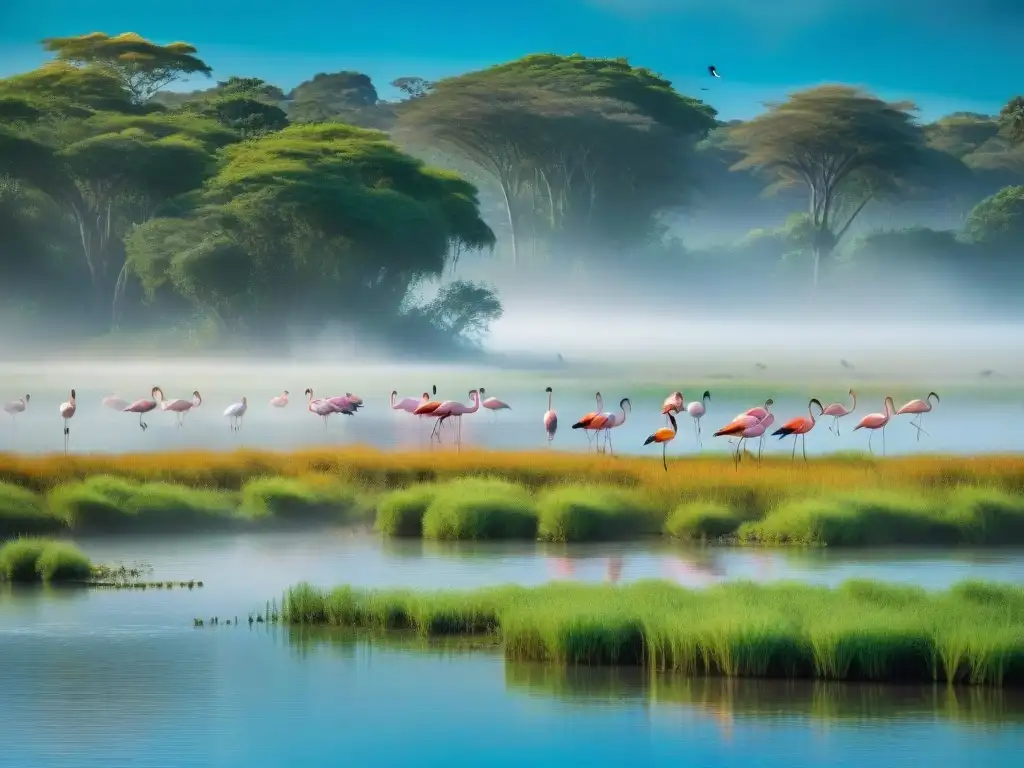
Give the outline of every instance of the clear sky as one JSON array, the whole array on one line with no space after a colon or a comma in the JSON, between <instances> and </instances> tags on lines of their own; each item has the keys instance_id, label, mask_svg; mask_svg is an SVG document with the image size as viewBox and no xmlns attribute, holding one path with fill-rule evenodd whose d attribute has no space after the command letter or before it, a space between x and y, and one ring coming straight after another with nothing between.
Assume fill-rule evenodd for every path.
<instances>
[{"instance_id":1,"label":"clear sky","mask_svg":"<svg viewBox=\"0 0 1024 768\"><path fill-rule=\"evenodd\" d=\"M824 82L847 82L866 86L885 98L912 98L921 108L922 120L960 109L992 113L1024 87L1020 41L1024 23L1024 0L520 0L516 2L392 0L380 3L309 0L181 0L168 4L121 0L0 0L0 77L32 68L46 59L37 42L42 38L102 31L111 34L130 30L160 42L184 40L196 45L219 79L232 75L257 76L288 89L319 71L358 70L370 75L385 98L394 94L385 84L398 76L416 75L434 79L536 52L579 53L590 56L624 56L669 78L681 90L712 103L726 120L756 115L764 101L782 99L788 91ZM705 73L708 64L716 64L723 78L712 82Z\"/></svg>"}]
</instances>

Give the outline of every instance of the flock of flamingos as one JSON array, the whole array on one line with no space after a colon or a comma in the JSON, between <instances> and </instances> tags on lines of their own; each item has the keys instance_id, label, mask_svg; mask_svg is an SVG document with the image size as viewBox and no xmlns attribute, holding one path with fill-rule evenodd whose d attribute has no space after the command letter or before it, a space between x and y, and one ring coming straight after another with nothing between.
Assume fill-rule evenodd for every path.
<instances>
[{"instance_id":1,"label":"flock of flamingos","mask_svg":"<svg viewBox=\"0 0 1024 768\"><path fill-rule=\"evenodd\" d=\"M495 412L511 408L508 404L494 397L480 398L487 393L483 387L469 391L471 406L452 400L436 400L436 384L430 393L425 392L418 398L407 397L399 400L397 390L391 393L390 408L420 417L437 419L431 434L431 441L441 442L441 428L448 419L454 419L454 442L461 446L461 418L482 408ZM177 426L183 426L186 414L203 403L200 391L193 391L191 399L166 399L161 388L154 385L149 397L130 402L114 395L103 398L102 405L120 412L138 414L140 429L148 429L144 415L158 409L175 414ZM770 398L762 404L739 414L713 436L736 439L734 460L738 465L742 459L744 442L753 438L759 441L757 460L760 464L764 438L776 420L770 409L775 402ZM692 418L697 442L701 444L701 419L706 415L711 393L705 390L700 400L687 402L678 390L665 399L661 409L671 425L657 430L647 438L644 445L661 444L663 448L663 464L667 472L667 446L678 434L677 415L685 414ZM795 461L797 441L801 442L803 457L806 462L806 436L816 425L815 406L819 417L832 417L829 429L839 436L839 419L854 412L857 405L856 393L850 389L852 403L849 408L837 402L824 407L816 397L808 401L808 415L791 419L769 434L780 438L794 437L792 457ZM598 452L611 450L611 430L624 424L632 407L628 397L619 402L620 412L605 411L602 396L598 391L595 410L582 416L571 428L582 430ZM938 395L931 391L925 399L914 399L897 409L891 397L884 397L884 411L863 416L853 430L869 429L869 451L874 432L881 430L884 456L885 448L885 428L894 416L910 414L919 440L922 432L921 418L940 402ZM353 394L315 399L312 389L306 389L307 410L323 419L326 428L330 416L337 414L352 416L363 406L363 399ZM69 400L59 405L59 412L64 424L64 450L67 454L70 435L69 423L77 411L76 391L72 388ZM223 410L232 431L239 431L248 408L247 398L243 397ZM552 404L553 390L547 386L548 407L541 419L550 445L558 427L558 418ZM12 418L27 410L31 397L27 394L22 398L6 403L3 408ZM278 409L288 407L290 393L286 390L269 400L269 406Z\"/></svg>"}]
</instances>

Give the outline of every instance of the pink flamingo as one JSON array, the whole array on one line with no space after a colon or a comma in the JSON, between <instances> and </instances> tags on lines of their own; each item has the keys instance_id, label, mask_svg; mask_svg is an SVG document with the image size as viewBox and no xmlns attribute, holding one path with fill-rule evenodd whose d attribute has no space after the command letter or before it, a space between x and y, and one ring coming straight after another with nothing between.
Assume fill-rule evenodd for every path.
<instances>
[{"instance_id":1,"label":"pink flamingo","mask_svg":"<svg viewBox=\"0 0 1024 768\"><path fill-rule=\"evenodd\" d=\"M361 407L361 399L350 395L344 395L325 398L327 402L332 403L338 412L353 416L357 410Z\"/></svg>"},{"instance_id":2,"label":"pink flamingo","mask_svg":"<svg viewBox=\"0 0 1024 768\"><path fill-rule=\"evenodd\" d=\"M343 413L347 415L353 415L351 410L341 410L329 399L314 399L312 389L307 388L304 393L308 398L307 408L310 412L323 418L326 430L328 423L328 419L330 415L337 413Z\"/></svg>"},{"instance_id":3,"label":"pink flamingo","mask_svg":"<svg viewBox=\"0 0 1024 768\"><path fill-rule=\"evenodd\" d=\"M588 448L591 441L590 431L592 431L591 422L603 413L603 399L600 392L596 392L595 396L596 402L596 411L587 413L577 422L572 425L571 429L583 429L588 441Z\"/></svg>"},{"instance_id":4,"label":"pink flamingo","mask_svg":"<svg viewBox=\"0 0 1024 768\"><path fill-rule=\"evenodd\" d=\"M67 456L68 449L70 430L68 425L70 420L75 414L77 408L76 397L76 390L71 388L69 401L61 403L59 411L61 416L64 421L64 452Z\"/></svg>"},{"instance_id":5,"label":"pink flamingo","mask_svg":"<svg viewBox=\"0 0 1024 768\"><path fill-rule=\"evenodd\" d=\"M620 402L621 415L613 412L606 412L598 415L590 424L587 428L598 430L598 434L596 439L599 439L601 430L605 433L605 450L611 447L610 438L610 430L620 426L625 423L628 412L631 412L631 401L627 398L623 398Z\"/></svg>"},{"instance_id":6,"label":"pink flamingo","mask_svg":"<svg viewBox=\"0 0 1024 768\"><path fill-rule=\"evenodd\" d=\"M163 393L160 387L154 386L151 391L151 397L154 399L139 399L122 409L122 412L138 413L140 427L144 431L148 428L148 424L143 421L143 414L149 413L158 407L157 396L159 393L159 399L163 400Z\"/></svg>"},{"instance_id":7,"label":"pink flamingo","mask_svg":"<svg viewBox=\"0 0 1024 768\"><path fill-rule=\"evenodd\" d=\"M494 397L483 399L480 406L495 413L500 410L506 409L511 410L511 407L506 403ZM479 391L481 396L485 395L485 390L482 386Z\"/></svg>"},{"instance_id":8,"label":"pink flamingo","mask_svg":"<svg viewBox=\"0 0 1024 768\"><path fill-rule=\"evenodd\" d=\"M113 395L102 398L101 405L118 411L122 411L131 404L128 401L116 395Z\"/></svg>"},{"instance_id":9,"label":"pink flamingo","mask_svg":"<svg viewBox=\"0 0 1024 768\"><path fill-rule=\"evenodd\" d=\"M810 406L817 405L821 414L825 412L819 400L812 398L808 404L808 417L801 416L790 420L772 434L780 439L792 435L794 439L792 458L795 462L795 453L798 436L802 441L803 459L807 462L806 451L806 434L814 428L816 422Z\"/></svg>"},{"instance_id":10,"label":"pink flamingo","mask_svg":"<svg viewBox=\"0 0 1024 768\"><path fill-rule=\"evenodd\" d=\"M857 397L855 391L850 388L849 394L852 398L852 406L848 409L840 403L836 402L832 403L823 410L821 415L833 417L833 423L827 428L840 437L838 419L851 413L856 409L857 401Z\"/></svg>"},{"instance_id":11,"label":"pink flamingo","mask_svg":"<svg viewBox=\"0 0 1024 768\"><path fill-rule=\"evenodd\" d=\"M743 416L748 416L758 419L757 423L762 423L766 431L774 422L774 416L771 412L770 407L775 404L772 398L768 398L765 402L763 407L757 407L749 409L736 417L737 419ZM759 437L758 453L760 462L760 456L763 450L763 443L764 433Z\"/></svg>"},{"instance_id":12,"label":"pink flamingo","mask_svg":"<svg viewBox=\"0 0 1024 768\"><path fill-rule=\"evenodd\" d=\"M759 420L753 415L742 414L727 425L712 435L716 437L720 436L739 437L734 458L737 468L742 456L743 440L763 437L767 427L764 422ZM759 450L757 459L759 466L761 461L761 451Z\"/></svg>"},{"instance_id":13,"label":"pink flamingo","mask_svg":"<svg viewBox=\"0 0 1024 768\"><path fill-rule=\"evenodd\" d=\"M685 409L685 402L682 392L676 391L668 396L663 402L661 413L667 416L671 414L678 415L681 411Z\"/></svg>"},{"instance_id":14,"label":"pink flamingo","mask_svg":"<svg viewBox=\"0 0 1024 768\"><path fill-rule=\"evenodd\" d=\"M290 392L288 390L284 390L281 395L276 396L270 399L269 404L271 407L278 408L283 408L288 405Z\"/></svg>"},{"instance_id":15,"label":"pink flamingo","mask_svg":"<svg viewBox=\"0 0 1024 768\"><path fill-rule=\"evenodd\" d=\"M550 445L554 438L557 430L558 422L557 415L552 406L553 390L549 385L545 391L548 395L548 407L543 417L543 423L549 444Z\"/></svg>"},{"instance_id":16,"label":"pink flamingo","mask_svg":"<svg viewBox=\"0 0 1024 768\"><path fill-rule=\"evenodd\" d=\"M28 406L30 399L30 395L27 394L22 398L9 402L4 405L4 411L8 413L13 419L17 414L25 412Z\"/></svg>"},{"instance_id":17,"label":"pink flamingo","mask_svg":"<svg viewBox=\"0 0 1024 768\"><path fill-rule=\"evenodd\" d=\"M711 398L711 392L705 391L702 396L701 400L688 403L685 407L686 412L691 416L694 422L696 436L699 446L702 446L702 436L701 432L700 421L706 413L706 404Z\"/></svg>"},{"instance_id":18,"label":"pink flamingo","mask_svg":"<svg viewBox=\"0 0 1024 768\"><path fill-rule=\"evenodd\" d=\"M202 399L198 389L192 392L192 400L177 399L169 401L165 401L161 400L160 406L163 411L175 413L176 418L176 423L178 427L183 426L183 421L186 414L193 408L199 407L202 403Z\"/></svg>"},{"instance_id":19,"label":"pink flamingo","mask_svg":"<svg viewBox=\"0 0 1024 768\"><path fill-rule=\"evenodd\" d=\"M882 429L883 453L883 457L885 454L885 428L888 424L895 411L895 407L892 398L886 395L884 403L885 413L871 413L862 418L853 431L864 428L872 431L869 437L869 451L873 453L871 442L875 430Z\"/></svg>"},{"instance_id":20,"label":"pink flamingo","mask_svg":"<svg viewBox=\"0 0 1024 768\"><path fill-rule=\"evenodd\" d=\"M420 404L412 413L421 418L438 418L431 432L430 438L431 443L436 435L437 443L441 443L440 432L441 423L440 418L445 412L437 410L448 401L440 401L429 399ZM436 397L436 385L432 385L432 392Z\"/></svg>"},{"instance_id":21,"label":"pink flamingo","mask_svg":"<svg viewBox=\"0 0 1024 768\"><path fill-rule=\"evenodd\" d=\"M463 415L474 413L478 411L481 405L478 391L474 389L469 391L469 396L473 402L473 406L467 406L456 401L445 401L433 412L439 416L439 425L443 424L444 420L454 416L458 419L455 439L456 445L461 445L461 419Z\"/></svg>"},{"instance_id":22,"label":"pink flamingo","mask_svg":"<svg viewBox=\"0 0 1024 768\"><path fill-rule=\"evenodd\" d=\"M408 397L396 402L398 392L395 390L391 392L390 405L391 409L413 413L420 405L429 401L430 397L429 393L423 393L420 399Z\"/></svg>"},{"instance_id":23,"label":"pink flamingo","mask_svg":"<svg viewBox=\"0 0 1024 768\"><path fill-rule=\"evenodd\" d=\"M925 400L916 399L909 402L904 405L895 412L895 415L912 414L916 414L916 423L913 418L910 422L917 430L917 440L920 441L921 432L924 431L920 424L924 414L931 411L933 407L930 399L935 398L936 405L940 402L939 396L935 392L930 392Z\"/></svg>"}]
</instances>

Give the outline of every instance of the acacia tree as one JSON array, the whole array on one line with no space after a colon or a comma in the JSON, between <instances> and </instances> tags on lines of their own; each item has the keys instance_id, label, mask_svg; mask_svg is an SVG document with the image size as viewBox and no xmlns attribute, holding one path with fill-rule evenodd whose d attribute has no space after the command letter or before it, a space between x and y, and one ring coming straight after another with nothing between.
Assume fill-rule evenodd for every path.
<instances>
[{"instance_id":1,"label":"acacia tree","mask_svg":"<svg viewBox=\"0 0 1024 768\"><path fill-rule=\"evenodd\" d=\"M1007 129L1012 140L1018 143L1024 143L1024 96L1017 96L1009 101L1003 108L1000 113L1000 121Z\"/></svg>"},{"instance_id":2,"label":"acacia tree","mask_svg":"<svg viewBox=\"0 0 1024 768\"><path fill-rule=\"evenodd\" d=\"M924 135L911 114L913 106L907 103L887 103L856 88L835 85L818 87L795 93L786 102L770 104L767 112L730 129L730 139L744 157L733 166L733 170L754 169L768 173L777 179L769 190L794 185L805 185L809 196L809 214L813 230L813 287L817 288L821 261L832 256L837 244L869 202L897 190L920 161Z\"/></svg>"},{"instance_id":3,"label":"acacia tree","mask_svg":"<svg viewBox=\"0 0 1024 768\"><path fill-rule=\"evenodd\" d=\"M98 68L110 74L129 92L134 103L141 104L172 82L194 74L211 75L212 69L196 55L198 50L189 43L178 42L162 45L150 41L134 33L125 33L113 36L97 32L78 36L46 39L42 41L45 50L54 54L58 59L78 66Z\"/></svg>"},{"instance_id":4,"label":"acacia tree","mask_svg":"<svg viewBox=\"0 0 1024 768\"><path fill-rule=\"evenodd\" d=\"M475 188L451 173L433 170L399 151L384 134L339 124L297 125L227 149L223 165L186 210L172 218L157 218L136 229L127 240L128 258L150 294L166 284L236 330L254 332L266 338L279 337L287 325L315 326L331 316L366 322L396 316L413 281L442 274L451 240L471 249L493 245L493 233L479 218Z\"/></svg>"},{"instance_id":5,"label":"acacia tree","mask_svg":"<svg viewBox=\"0 0 1024 768\"><path fill-rule=\"evenodd\" d=\"M396 137L411 146L444 150L470 161L494 179L505 209L513 261L518 261L521 223L527 218L534 230L541 221L551 233L589 234L593 242L613 243L617 232L633 236L640 226L621 226L631 219L649 228L654 211L677 201L667 191L684 189L686 165L675 148L693 144L714 126L714 110L675 92L668 82L646 70L632 67L624 60L587 59L581 56L537 55L435 83L430 91L400 103ZM664 183L669 175L675 184Z\"/></svg>"}]
</instances>

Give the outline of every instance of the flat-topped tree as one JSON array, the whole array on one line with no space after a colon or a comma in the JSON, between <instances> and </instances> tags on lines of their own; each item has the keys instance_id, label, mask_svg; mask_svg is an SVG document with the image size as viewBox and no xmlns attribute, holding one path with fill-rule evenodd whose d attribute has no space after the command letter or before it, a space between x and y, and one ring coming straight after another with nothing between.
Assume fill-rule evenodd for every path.
<instances>
[{"instance_id":1,"label":"flat-topped tree","mask_svg":"<svg viewBox=\"0 0 1024 768\"><path fill-rule=\"evenodd\" d=\"M921 161L925 136L913 117L910 103L888 103L856 88L830 84L792 94L786 102L768 104L768 112L730 129L730 140L744 155L732 170L756 169L772 175L776 181L769 189L803 184L809 192L809 213L814 233L813 252L813 286L817 288L821 259L827 259L865 206L873 199L897 191Z\"/></svg>"},{"instance_id":2,"label":"flat-topped tree","mask_svg":"<svg viewBox=\"0 0 1024 768\"><path fill-rule=\"evenodd\" d=\"M42 41L45 49L60 59L79 66L93 66L104 70L117 77L130 94L134 103L141 104L172 82L194 74L210 76L212 69L196 55L197 49L189 43L178 42L162 45L150 41L135 33L124 33L114 36L96 32L85 35L59 38L48 38Z\"/></svg>"},{"instance_id":3,"label":"flat-topped tree","mask_svg":"<svg viewBox=\"0 0 1024 768\"><path fill-rule=\"evenodd\" d=\"M1006 128L1011 140L1017 143L1024 143L1024 96L1017 96L1009 101L1000 112L1000 123Z\"/></svg>"}]
</instances>

